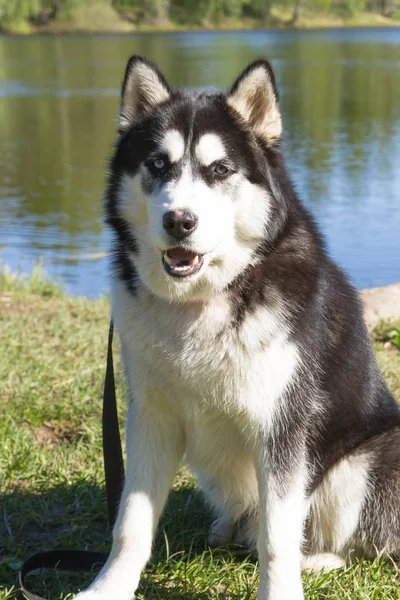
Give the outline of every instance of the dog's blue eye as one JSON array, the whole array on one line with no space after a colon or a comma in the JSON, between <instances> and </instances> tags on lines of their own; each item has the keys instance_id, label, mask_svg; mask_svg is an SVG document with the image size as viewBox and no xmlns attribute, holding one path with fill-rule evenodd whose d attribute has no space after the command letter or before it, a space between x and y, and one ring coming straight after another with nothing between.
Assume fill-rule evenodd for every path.
<instances>
[{"instance_id":1,"label":"dog's blue eye","mask_svg":"<svg viewBox=\"0 0 400 600\"><path fill-rule=\"evenodd\" d=\"M219 175L226 175L228 172L228 168L221 164L217 164L214 169L214 172L218 174Z\"/></svg>"},{"instance_id":2,"label":"dog's blue eye","mask_svg":"<svg viewBox=\"0 0 400 600\"><path fill-rule=\"evenodd\" d=\"M160 158L156 159L152 163L156 169L160 170L164 168L165 164L164 160Z\"/></svg>"}]
</instances>

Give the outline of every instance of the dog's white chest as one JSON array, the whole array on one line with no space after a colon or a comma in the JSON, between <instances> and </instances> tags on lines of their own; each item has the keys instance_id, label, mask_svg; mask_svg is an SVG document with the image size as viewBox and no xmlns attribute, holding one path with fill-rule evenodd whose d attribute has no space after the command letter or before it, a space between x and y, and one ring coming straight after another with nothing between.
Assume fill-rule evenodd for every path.
<instances>
[{"instance_id":1,"label":"dog's white chest","mask_svg":"<svg viewBox=\"0 0 400 600\"><path fill-rule=\"evenodd\" d=\"M265 310L261 310L247 317L240 327L235 326L228 301L222 296L205 305L168 303L145 292L137 298L130 298L121 286L117 285L114 295L114 317L121 336L125 365L132 374L134 388L136 379L145 380L163 392L170 402L179 404L182 410L215 409L232 413L249 412L258 421L260 417L270 419L278 401L292 380L298 364L298 354L296 346L287 340L286 332L280 330L277 318Z\"/></svg>"}]
</instances>

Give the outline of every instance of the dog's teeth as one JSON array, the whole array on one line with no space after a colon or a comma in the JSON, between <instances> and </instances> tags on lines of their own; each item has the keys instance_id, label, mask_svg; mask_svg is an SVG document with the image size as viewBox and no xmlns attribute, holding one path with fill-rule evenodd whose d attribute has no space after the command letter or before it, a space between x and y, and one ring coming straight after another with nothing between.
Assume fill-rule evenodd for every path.
<instances>
[{"instance_id":1,"label":"dog's teeth","mask_svg":"<svg viewBox=\"0 0 400 600\"><path fill-rule=\"evenodd\" d=\"M170 257L166 251L163 256L165 262L175 270L182 271L188 270L194 267L199 261L199 255L195 255L193 259L190 260L189 264L180 265L178 264L176 259Z\"/></svg>"}]
</instances>

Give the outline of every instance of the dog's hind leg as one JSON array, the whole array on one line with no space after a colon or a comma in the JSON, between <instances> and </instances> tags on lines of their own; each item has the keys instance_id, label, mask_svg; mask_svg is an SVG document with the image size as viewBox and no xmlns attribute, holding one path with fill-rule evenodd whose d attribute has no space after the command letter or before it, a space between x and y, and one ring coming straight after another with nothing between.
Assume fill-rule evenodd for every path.
<instances>
[{"instance_id":1,"label":"dog's hind leg","mask_svg":"<svg viewBox=\"0 0 400 600\"><path fill-rule=\"evenodd\" d=\"M250 551L255 551L258 529L256 494L251 492L252 485L242 487L232 484L229 478L224 481L197 473L207 503L216 517L210 528L207 541L212 548L231 543L242 544L248 547Z\"/></svg>"},{"instance_id":2,"label":"dog's hind leg","mask_svg":"<svg viewBox=\"0 0 400 600\"><path fill-rule=\"evenodd\" d=\"M396 427L391 430L373 438L363 448L368 455L369 461L369 487L368 496L362 508L357 534L358 545L364 555L371 558L382 553L392 555L396 560L400 559L400 428Z\"/></svg>"},{"instance_id":3,"label":"dog's hind leg","mask_svg":"<svg viewBox=\"0 0 400 600\"><path fill-rule=\"evenodd\" d=\"M305 555L310 557L305 563L304 568L309 568L313 561L316 566L320 560L312 557L312 555L334 555L342 559L346 559L349 549L353 546L363 507L368 496L369 484L369 460L366 454L358 452L343 459L329 470L320 484L310 497L309 513L307 519L305 532L306 550Z\"/></svg>"},{"instance_id":4,"label":"dog's hind leg","mask_svg":"<svg viewBox=\"0 0 400 600\"><path fill-rule=\"evenodd\" d=\"M257 538L258 532L258 515L256 509L252 508L250 509L246 508L240 503L240 499L236 497L230 497L229 499L225 496L226 501L222 504L218 503L215 493L210 495L210 489L203 489L207 503L212 509L214 513L217 517L212 523L208 533L207 542L212 549L221 546L232 543L243 545L252 552L256 551Z\"/></svg>"},{"instance_id":5,"label":"dog's hind leg","mask_svg":"<svg viewBox=\"0 0 400 600\"><path fill-rule=\"evenodd\" d=\"M330 469L320 485L311 496L306 529L306 557L303 562L303 569L310 570L321 563L326 571L330 564L340 566L353 555L372 559L379 554L384 553L400 556L400 510L399 506L400 488L400 428L395 428L371 439ZM326 566L323 559L311 555L334 556L338 559L328 558Z\"/></svg>"},{"instance_id":6,"label":"dog's hind leg","mask_svg":"<svg viewBox=\"0 0 400 600\"><path fill-rule=\"evenodd\" d=\"M315 572L322 571L327 572L344 567L346 565L346 561L341 557L332 553L319 553L321 554L308 555L303 557L301 567L303 572Z\"/></svg>"},{"instance_id":7,"label":"dog's hind leg","mask_svg":"<svg viewBox=\"0 0 400 600\"><path fill-rule=\"evenodd\" d=\"M224 470L219 468L211 472L191 466L198 479L207 504L210 508L215 519L211 525L207 541L212 548L233 542L255 548L257 533L252 526L252 533L249 533L250 515L257 513L258 503L258 493L256 477L253 465L248 461L233 460L229 465L229 460L225 460L224 465L230 467ZM219 462L214 460L214 468ZM252 539L249 545L249 534Z\"/></svg>"}]
</instances>

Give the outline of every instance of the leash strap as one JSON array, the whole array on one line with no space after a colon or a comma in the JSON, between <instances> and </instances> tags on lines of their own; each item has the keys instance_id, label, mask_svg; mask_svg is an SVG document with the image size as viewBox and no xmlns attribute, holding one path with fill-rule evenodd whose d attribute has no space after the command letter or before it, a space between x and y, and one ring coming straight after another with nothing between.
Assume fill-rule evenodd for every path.
<instances>
[{"instance_id":1,"label":"leash strap","mask_svg":"<svg viewBox=\"0 0 400 600\"><path fill-rule=\"evenodd\" d=\"M114 326L112 319L110 323L108 343L106 372L104 385L102 427L103 439L103 454L105 477L107 502L108 516L110 528L113 529L117 515L121 495L124 482L124 466L118 418L114 374L112 346Z\"/></svg>"},{"instance_id":2,"label":"leash strap","mask_svg":"<svg viewBox=\"0 0 400 600\"><path fill-rule=\"evenodd\" d=\"M65 571L90 571L96 566L102 566L107 561L108 553L68 550L60 550L58 551L50 551L36 554L27 560L24 564L19 574L19 583L21 591L28 600L46 600L45 598L29 591L25 586L25 579L28 574L38 569L48 568L52 568Z\"/></svg>"},{"instance_id":3,"label":"leash strap","mask_svg":"<svg viewBox=\"0 0 400 600\"><path fill-rule=\"evenodd\" d=\"M124 466L119 427L115 388L112 347L114 325L111 319L109 329L106 372L104 385L102 426L103 438L103 453L108 513L110 528L114 525L117 514L120 496L124 481ZM106 561L109 554L97 552L70 550L57 550L35 554L24 563L19 575L20 592L29 600L47 600L44 598L31 592L26 588L25 579L32 571L45 568L51 568L66 571L82 571L89 572L96 566L102 566Z\"/></svg>"}]
</instances>

